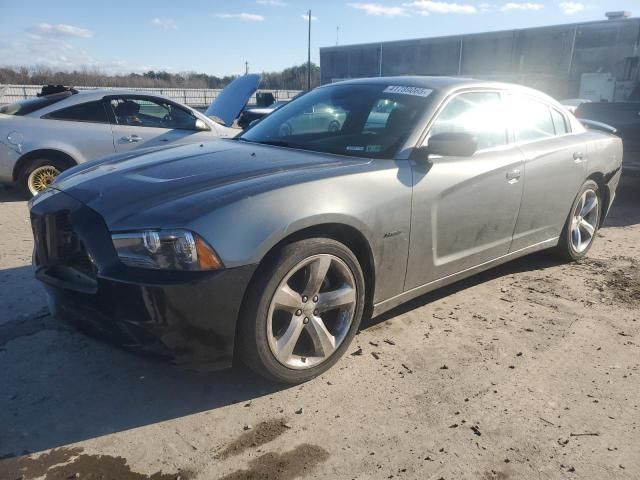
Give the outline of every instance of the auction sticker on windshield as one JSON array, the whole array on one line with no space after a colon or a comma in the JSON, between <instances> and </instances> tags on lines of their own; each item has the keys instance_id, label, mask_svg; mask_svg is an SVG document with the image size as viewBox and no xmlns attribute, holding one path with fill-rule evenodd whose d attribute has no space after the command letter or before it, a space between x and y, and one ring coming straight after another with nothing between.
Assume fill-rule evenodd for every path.
<instances>
[{"instance_id":1,"label":"auction sticker on windshield","mask_svg":"<svg viewBox=\"0 0 640 480\"><path fill-rule=\"evenodd\" d=\"M432 93L432 89L418 87L400 86L395 86L391 85L385 88L384 93L392 93L415 96L426 97Z\"/></svg>"}]
</instances>

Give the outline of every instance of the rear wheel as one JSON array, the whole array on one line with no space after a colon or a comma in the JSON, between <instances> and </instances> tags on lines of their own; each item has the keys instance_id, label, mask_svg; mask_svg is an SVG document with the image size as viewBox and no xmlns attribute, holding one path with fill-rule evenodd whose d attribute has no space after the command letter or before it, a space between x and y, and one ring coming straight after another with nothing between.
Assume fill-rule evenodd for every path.
<instances>
[{"instance_id":1,"label":"rear wheel","mask_svg":"<svg viewBox=\"0 0 640 480\"><path fill-rule=\"evenodd\" d=\"M21 189L26 193L33 196L47 188L63 170L69 168L68 164L57 159L49 159L44 158L31 161L24 167L18 179Z\"/></svg>"},{"instance_id":2,"label":"rear wheel","mask_svg":"<svg viewBox=\"0 0 640 480\"><path fill-rule=\"evenodd\" d=\"M356 333L362 317L364 298L364 278L356 257L345 245L331 239L315 238L296 242L285 246L260 269L247 297L241 321L238 341L241 357L245 364L265 377L284 383L300 383L311 379L327 370L341 357Z\"/></svg>"},{"instance_id":3,"label":"rear wheel","mask_svg":"<svg viewBox=\"0 0 640 480\"><path fill-rule=\"evenodd\" d=\"M599 227L602 208L600 192L597 183L589 179L581 188L573 204L555 252L561 257L568 260L576 260L585 256L592 245Z\"/></svg>"}]
</instances>

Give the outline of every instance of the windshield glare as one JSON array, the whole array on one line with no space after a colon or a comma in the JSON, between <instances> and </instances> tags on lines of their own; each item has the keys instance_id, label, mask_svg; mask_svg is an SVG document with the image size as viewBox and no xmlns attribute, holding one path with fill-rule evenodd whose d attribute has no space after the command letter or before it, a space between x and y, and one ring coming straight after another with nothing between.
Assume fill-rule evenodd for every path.
<instances>
[{"instance_id":1,"label":"windshield glare","mask_svg":"<svg viewBox=\"0 0 640 480\"><path fill-rule=\"evenodd\" d=\"M295 100L275 111L240 136L241 140L343 155L377 158L393 158L408 136L425 107L427 96L392 92L384 85L337 85L317 89Z\"/></svg>"}]
</instances>

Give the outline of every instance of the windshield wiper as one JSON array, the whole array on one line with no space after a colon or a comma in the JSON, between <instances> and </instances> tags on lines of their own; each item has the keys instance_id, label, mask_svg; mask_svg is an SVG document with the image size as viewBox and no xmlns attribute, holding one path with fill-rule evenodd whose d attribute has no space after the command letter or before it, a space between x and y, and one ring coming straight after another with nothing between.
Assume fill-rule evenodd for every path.
<instances>
[{"instance_id":1,"label":"windshield wiper","mask_svg":"<svg viewBox=\"0 0 640 480\"><path fill-rule=\"evenodd\" d=\"M254 143L257 143L267 145L285 147L298 147L298 145L292 144L289 143L284 141L278 140L267 140L263 141L258 141Z\"/></svg>"}]
</instances>

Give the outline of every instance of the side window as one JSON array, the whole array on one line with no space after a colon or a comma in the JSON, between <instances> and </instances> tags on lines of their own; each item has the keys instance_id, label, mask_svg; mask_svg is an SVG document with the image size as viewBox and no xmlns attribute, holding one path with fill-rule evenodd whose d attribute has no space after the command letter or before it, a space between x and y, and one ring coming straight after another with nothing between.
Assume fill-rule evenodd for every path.
<instances>
[{"instance_id":1,"label":"side window","mask_svg":"<svg viewBox=\"0 0 640 480\"><path fill-rule=\"evenodd\" d=\"M552 137L556 134L554 123L551 116L551 110L543 103L531 98L517 95L512 95L509 100L510 112L510 118L513 129L516 142L521 142L537 140Z\"/></svg>"},{"instance_id":2,"label":"side window","mask_svg":"<svg viewBox=\"0 0 640 480\"><path fill-rule=\"evenodd\" d=\"M478 140L478 150L504 145L507 143L507 130L502 99L500 94L496 92L471 92L457 95L447 103L443 110L441 111L430 129L429 136L442 133L457 132L463 132L473 134Z\"/></svg>"},{"instance_id":3,"label":"side window","mask_svg":"<svg viewBox=\"0 0 640 480\"><path fill-rule=\"evenodd\" d=\"M110 104L118 124L124 125L157 128L178 129L184 129L195 130L196 117L188 111L167 102L157 101L149 99L131 98L120 98L110 100Z\"/></svg>"},{"instance_id":4,"label":"side window","mask_svg":"<svg viewBox=\"0 0 640 480\"><path fill-rule=\"evenodd\" d=\"M569 133L567 123L564 115L563 115L558 111L554 109L551 109L552 120L554 125L556 135L563 135Z\"/></svg>"},{"instance_id":5,"label":"side window","mask_svg":"<svg viewBox=\"0 0 640 480\"><path fill-rule=\"evenodd\" d=\"M106 111L102 100L75 105L52 112L44 117L46 118L60 120L86 122L101 123L109 123Z\"/></svg>"}]
</instances>

